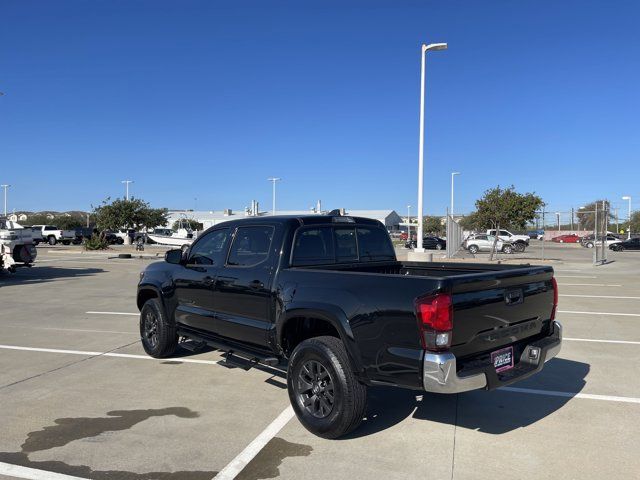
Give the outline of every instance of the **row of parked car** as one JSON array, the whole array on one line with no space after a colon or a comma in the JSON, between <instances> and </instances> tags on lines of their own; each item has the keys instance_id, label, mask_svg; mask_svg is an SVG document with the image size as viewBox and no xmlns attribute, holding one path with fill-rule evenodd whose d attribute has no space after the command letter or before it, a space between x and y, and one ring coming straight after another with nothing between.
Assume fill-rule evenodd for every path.
<instances>
[{"instance_id":1,"label":"row of parked car","mask_svg":"<svg viewBox=\"0 0 640 480\"><path fill-rule=\"evenodd\" d=\"M462 247L466 249L473 254L480 252L487 252L491 251L495 242L497 251L509 254L515 252L524 252L530 241L531 237L528 235L518 235L502 229L498 231L491 229L483 233L475 233L468 236L463 243ZM423 248L428 249L441 250L446 249L446 240L440 237L432 235L423 236ZM415 239L406 242L405 247L411 249L416 247L417 243Z\"/></svg>"},{"instance_id":2,"label":"row of parked car","mask_svg":"<svg viewBox=\"0 0 640 480\"><path fill-rule=\"evenodd\" d=\"M586 248L593 248L596 246L601 246L604 240L600 237L596 238L597 237L593 234L582 236L575 234L565 234L552 238L552 241L558 243L579 243ZM608 233L604 239L605 246L614 251L633 250L640 249L640 238L633 238L628 240L624 240L611 233Z\"/></svg>"}]
</instances>

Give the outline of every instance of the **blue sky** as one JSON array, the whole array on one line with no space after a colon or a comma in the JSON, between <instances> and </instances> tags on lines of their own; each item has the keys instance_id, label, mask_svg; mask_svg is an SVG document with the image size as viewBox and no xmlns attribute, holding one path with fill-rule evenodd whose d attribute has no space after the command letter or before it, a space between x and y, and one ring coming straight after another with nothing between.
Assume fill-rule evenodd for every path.
<instances>
[{"instance_id":1,"label":"blue sky","mask_svg":"<svg viewBox=\"0 0 640 480\"><path fill-rule=\"evenodd\" d=\"M614 206L627 205L620 197L631 193L634 209L640 208L640 3L632 1L455 1L282 2L278 1L55 1L3 0L0 7L0 100L0 183L10 183L9 210L86 209L108 197L123 195L122 179L133 179L132 193L159 207L208 209L242 208L255 198L267 209L271 201L270 175L284 178L278 186L279 208L306 209L321 198L326 208L393 208L402 213L417 202L419 53L421 42L449 42L449 51L429 54L427 70L425 213L443 213L449 202L449 172L462 171L456 182L456 211L470 211L481 192L498 184L539 193L553 210L567 210L599 197L610 198Z\"/></svg>"}]
</instances>

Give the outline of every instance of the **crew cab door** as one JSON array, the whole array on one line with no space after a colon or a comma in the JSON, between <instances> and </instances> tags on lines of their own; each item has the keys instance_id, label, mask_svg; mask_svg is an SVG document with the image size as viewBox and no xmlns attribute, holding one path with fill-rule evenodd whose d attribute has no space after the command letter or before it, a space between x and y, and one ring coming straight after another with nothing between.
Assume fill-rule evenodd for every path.
<instances>
[{"instance_id":1,"label":"crew cab door","mask_svg":"<svg viewBox=\"0 0 640 480\"><path fill-rule=\"evenodd\" d=\"M267 345L267 331L270 325L271 282L277 255L274 245L275 226L250 225L236 228L225 265L220 270L216 279L214 298L216 313L217 334L226 338L263 347Z\"/></svg>"},{"instance_id":2,"label":"crew cab door","mask_svg":"<svg viewBox=\"0 0 640 480\"><path fill-rule=\"evenodd\" d=\"M179 267L173 276L178 302L175 313L176 322L195 328L216 334L216 327L214 301L214 290L216 275L224 263L225 256L231 237L231 228L220 228L208 232L196 240L188 252L186 264Z\"/></svg>"}]
</instances>

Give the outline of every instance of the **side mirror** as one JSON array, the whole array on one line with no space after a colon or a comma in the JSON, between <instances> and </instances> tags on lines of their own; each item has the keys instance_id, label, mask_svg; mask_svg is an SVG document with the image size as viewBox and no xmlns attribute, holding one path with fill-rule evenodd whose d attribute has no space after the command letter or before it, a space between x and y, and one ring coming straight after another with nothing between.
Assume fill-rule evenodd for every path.
<instances>
[{"instance_id":1,"label":"side mirror","mask_svg":"<svg viewBox=\"0 0 640 480\"><path fill-rule=\"evenodd\" d=\"M181 264L183 256L183 252L182 249L173 249L166 252L165 253L165 260L167 263L174 264Z\"/></svg>"}]
</instances>

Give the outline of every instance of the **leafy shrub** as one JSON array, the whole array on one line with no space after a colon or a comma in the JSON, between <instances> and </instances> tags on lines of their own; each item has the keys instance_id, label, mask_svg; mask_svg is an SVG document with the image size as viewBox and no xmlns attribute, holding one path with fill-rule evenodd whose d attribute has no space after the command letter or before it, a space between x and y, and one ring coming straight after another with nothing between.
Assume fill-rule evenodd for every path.
<instances>
[{"instance_id":1,"label":"leafy shrub","mask_svg":"<svg viewBox=\"0 0 640 480\"><path fill-rule=\"evenodd\" d=\"M109 244L106 239L102 235L98 235L94 234L89 238L85 240L84 245L85 250L104 250L109 248Z\"/></svg>"}]
</instances>

